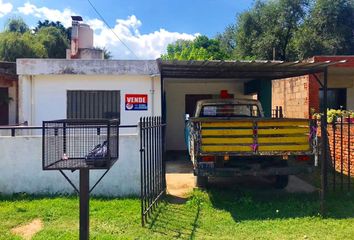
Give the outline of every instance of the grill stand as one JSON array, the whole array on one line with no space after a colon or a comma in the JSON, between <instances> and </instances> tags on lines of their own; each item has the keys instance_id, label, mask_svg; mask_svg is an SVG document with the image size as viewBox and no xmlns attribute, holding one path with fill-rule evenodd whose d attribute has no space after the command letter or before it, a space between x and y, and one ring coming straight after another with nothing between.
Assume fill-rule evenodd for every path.
<instances>
[{"instance_id":1,"label":"grill stand","mask_svg":"<svg viewBox=\"0 0 354 240\"><path fill-rule=\"evenodd\" d=\"M89 183L89 169L80 169L80 189L79 193L80 201L80 231L79 236L80 236L79 240L88 240L89 238L89 198L90 194Z\"/></svg>"}]
</instances>

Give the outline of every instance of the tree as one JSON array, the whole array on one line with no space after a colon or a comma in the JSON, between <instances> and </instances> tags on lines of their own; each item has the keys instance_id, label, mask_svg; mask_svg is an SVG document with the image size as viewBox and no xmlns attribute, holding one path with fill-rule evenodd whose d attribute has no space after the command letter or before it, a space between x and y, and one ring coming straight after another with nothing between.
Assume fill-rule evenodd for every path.
<instances>
[{"instance_id":1,"label":"tree","mask_svg":"<svg viewBox=\"0 0 354 240\"><path fill-rule=\"evenodd\" d=\"M240 59L273 59L273 49L275 49L275 58L278 60L294 60L307 58L316 55L336 55L354 54L354 0L257 0L252 8L239 15L236 23L226 27L225 31L217 36L223 50L233 58Z\"/></svg>"},{"instance_id":2,"label":"tree","mask_svg":"<svg viewBox=\"0 0 354 240\"><path fill-rule=\"evenodd\" d=\"M354 35L353 31L354 21L354 0L317 0L312 8L308 17L300 29L296 37L296 48L299 58L307 58L316 55L339 55L354 54Z\"/></svg>"},{"instance_id":3,"label":"tree","mask_svg":"<svg viewBox=\"0 0 354 240\"><path fill-rule=\"evenodd\" d=\"M5 27L5 31L0 33L0 60L9 61L16 61L17 58L66 58L66 51L70 46L71 28L65 28L59 21L55 22L46 20L38 22L36 26L32 31L21 18L8 19L7 25ZM105 60L112 58L112 53L105 48L97 48L103 51Z\"/></svg>"},{"instance_id":4,"label":"tree","mask_svg":"<svg viewBox=\"0 0 354 240\"><path fill-rule=\"evenodd\" d=\"M187 40L178 40L174 43L167 45L167 53L161 56L162 59L171 60L220 60L229 58L226 52L222 51L220 45L220 41L216 39L210 39L205 36L197 36L193 41Z\"/></svg>"},{"instance_id":5,"label":"tree","mask_svg":"<svg viewBox=\"0 0 354 240\"><path fill-rule=\"evenodd\" d=\"M16 32L22 34L30 30L29 29L28 25L24 22L25 21L21 18L12 18L8 20L6 25L5 27L5 31L10 32Z\"/></svg>"},{"instance_id":6,"label":"tree","mask_svg":"<svg viewBox=\"0 0 354 240\"><path fill-rule=\"evenodd\" d=\"M17 58L26 58L43 57L47 57L46 51L43 45L37 42L33 35L29 31L23 34L16 32L4 32L0 34L0 60L7 61L16 61Z\"/></svg>"},{"instance_id":7,"label":"tree","mask_svg":"<svg viewBox=\"0 0 354 240\"><path fill-rule=\"evenodd\" d=\"M7 61L16 61L17 58L25 58L42 57L46 57L47 55L46 49L44 47L41 43L37 41L36 37L30 32L29 28L25 22L20 18L13 18L9 19L5 27L5 31L0 34L0 60Z\"/></svg>"},{"instance_id":8,"label":"tree","mask_svg":"<svg viewBox=\"0 0 354 240\"><path fill-rule=\"evenodd\" d=\"M69 47L69 42L64 33L58 28L53 26L48 26L50 27L42 27L37 31L38 32L34 35L38 42L42 44L46 50L47 54L46 53L47 57L52 58L65 58L66 56L66 51Z\"/></svg>"},{"instance_id":9,"label":"tree","mask_svg":"<svg viewBox=\"0 0 354 240\"><path fill-rule=\"evenodd\" d=\"M230 24L232 25L227 26L222 34L217 34L216 38L220 43L220 47L223 52L230 56L235 55L235 53L234 51L236 47L236 36L235 25L234 25Z\"/></svg>"},{"instance_id":10,"label":"tree","mask_svg":"<svg viewBox=\"0 0 354 240\"><path fill-rule=\"evenodd\" d=\"M69 46L69 41L66 34L66 30L60 22L53 23L48 21L40 22L38 24L34 31L31 31L24 21L19 18L9 19L4 32L0 33L0 59L6 61L16 61L17 58L65 58L66 54L66 50Z\"/></svg>"},{"instance_id":11,"label":"tree","mask_svg":"<svg viewBox=\"0 0 354 240\"><path fill-rule=\"evenodd\" d=\"M303 20L306 15L306 11L308 4L308 0L282 0L264 1L258 0L252 9L241 14L238 18L238 22L232 27L225 32L221 38L224 38L224 42L232 42L235 36L235 44L232 44L234 54L233 57L242 58L273 59L273 48L275 49L276 55L276 59L281 60L292 60L296 58L293 41L293 38Z\"/></svg>"},{"instance_id":12,"label":"tree","mask_svg":"<svg viewBox=\"0 0 354 240\"><path fill-rule=\"evenodd\" d=\"M37 25L34 30L36 33L42 28L50 27L54 27L61 31L65 36L66 34L66 38L67 38L69 42L71 38L71 27L67 28L64 27L61 22L57 21L55 22L47 20L42 21L38 21Z\"/></svg>"}]
</instances>

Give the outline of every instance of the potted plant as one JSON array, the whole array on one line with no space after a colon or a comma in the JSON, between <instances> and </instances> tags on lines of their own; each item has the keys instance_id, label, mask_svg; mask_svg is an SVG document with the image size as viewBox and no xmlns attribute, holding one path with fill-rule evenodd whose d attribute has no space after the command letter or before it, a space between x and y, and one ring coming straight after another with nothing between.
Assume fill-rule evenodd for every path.
<instances>
[{"instance_id":1,"label":"potted plant","mask_svg":"<svg viewBox=\"0 0 354 240\"><path fill-rule=\"evenodd\" d=\"M350 123L354 123L354 111L349 111L346 113L345 122Z\"/></svg>"}]
</instances>

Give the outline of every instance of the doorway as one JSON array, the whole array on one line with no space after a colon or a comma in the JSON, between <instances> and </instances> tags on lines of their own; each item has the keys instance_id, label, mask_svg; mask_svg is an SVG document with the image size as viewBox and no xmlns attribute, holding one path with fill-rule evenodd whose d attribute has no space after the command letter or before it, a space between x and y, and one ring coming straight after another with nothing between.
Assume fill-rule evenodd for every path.
<instances>
[{"instance_id":1,"label":"doorway","mask_svg":"<svg viewBox=\"0 0 354 240\"><path fill-rule=\"evenodd\" d=\"M9 123L9 101L10 101L8 88L1 87L0 90L0 125L8 125Z\"/></svg>"},{"instance_id":2,"label":"doorway","mask_svg":"<svg viewBox=\"0 0 354 240\"><path fill-rule=\"evenodd\" d=\"M196 107L196 103L201 100L212 99L213 97L213 95L211 94L186 94L185 97L185 114L189 114L189 116L194 116L195 111Z\"/></svg>"}]
</instances>

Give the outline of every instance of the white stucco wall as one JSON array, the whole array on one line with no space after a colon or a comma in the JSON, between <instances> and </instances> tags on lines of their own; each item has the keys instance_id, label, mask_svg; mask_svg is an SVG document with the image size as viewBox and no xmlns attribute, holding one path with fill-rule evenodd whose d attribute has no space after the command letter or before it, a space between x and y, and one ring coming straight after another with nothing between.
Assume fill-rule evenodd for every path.
<instances>
[{"instance_id":1,"label":"white stucco wall","mask_svg":"<svg viewBox=\"0 0 354 240\"><path fill-rule=\"evenodd\" d=\"M28 121L30 125L41 125L43 120L50 120L66 118L67 98L67 90L120 90L121 98L121 125L134 125L138 123L141 116L161 116L160 76L138 75L124 75L120 76L114 75L38 75L34 76L20 76L20 84L23 98L20 101L20 121ZM125 94L148 94L148 111L125 111ZM121 130L125 133L130 130Z\"/></svg>"},{"instance_id":2,"label":"white stucco wall","mask_svg":"<svg viewBox=\"0 0 354 240\"><path fill-rule=\"evenodd\" d=\"M74 193L73 189L58 171L43 171L41 159L42 143L42 138L38 136L30 136L26 137L0 137L0 146L7 146L2 151L0 161L0 194L11 194L21 192L35 194ZM119 159L112 168L97 186L91 194L110 196L123 196L138 195L140 192L140 171L139 152L138 135L120 135L120 155ZM104 172L104 170L92 170L90 173L90 185L92 186ZM78 186L78 172L65 171L68 176L72 179L76 186Z\"/></svg>"},{"instance_id":3,"label":"white stucco wall","mask_svg":"<svg viewBox=\"0 0 354 240\"><path fill-rule=\"evenodd\" d=\"M19 122L28 121L29 125L35 126L42 125L42 121L66 118L67 109L67 90L119 90L121 97L121 125L137 125L140 117L161 115L161 84L156 61L93 60L37 59L17 59L17 72L19 76ZM41 171L41 137L27 136L13 138L0 138L0 146L6 146L6 154L0 161L0 192L8 193L19 192L39 193L72 192L71 187L57 171ZM128 129L120 129L120 158L93 193L99 194L120 196L135 195L140 192L140 161L138 129L133 127ZM148 94L148 111L125 111L125 94ZM97 180L102 172L94 170L92 174L91 182ZM31 134L39 134L39 131L32 131ZM77 173L72 174L68 173L77 179Z\"/></svg>"},{"instance_id":4,"label":"white stucco wall","mask_svg":"<svg viewBox=\"0 0 354 240\"><path fill-rule=\"evenodd\" d=\"M243 94L244 90L244 86L243 82L230 80L228 81L216 79L214 80L197 80L179 79L181 80L166 79L164 85L166 96L166 120L167 124L166 139L166 150L185 150L186 148L184 140L184 128L185 124L184 120L185 110L185 94L208 94L219 95L221 90L226 90L236 98L252 98L252 96L246 96Z\"/></svg>"}]
</instances>

